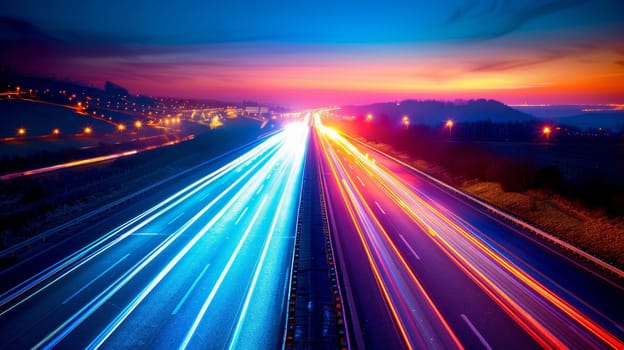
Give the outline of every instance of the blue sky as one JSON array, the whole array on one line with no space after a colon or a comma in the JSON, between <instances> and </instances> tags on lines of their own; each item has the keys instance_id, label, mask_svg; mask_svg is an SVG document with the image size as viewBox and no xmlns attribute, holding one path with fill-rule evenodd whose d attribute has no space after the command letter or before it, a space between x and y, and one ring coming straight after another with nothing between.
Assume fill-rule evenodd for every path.
<instances>
[{"instance_id":1,"label":"blue sky","mask_svg":"<svg viewBox=\"0 0 624 350\"><path fill-rule=\"evenodd\" d=\"M0 45L5 53L0 64L21 70L67 77L99 85L108 77L139 92L200 96L212 94L220 98L242 99L259 92L261 98L283 102L283 88L320 97L322 90L345 99L421 96L470 97L474 94L490 94L494 97L511 98L510 90L516 90L518 99L544 95L543 88L549 85L572 94L557 94L562 99L579 99L583 85L601 85L606 100L621 98L624 94L614 81L604 82L604 76L618 77L624 69L624 1L589 1L567 0L529 1L278 1L166 1L34 1L25 2L10 1L0 5ZM585 66L586 74L577 81L561 80L549 73L555 60L572 71ZM590 92L582 102L598 101L600 96ZM330 103L332 99L315 98L310 103ZM270 80L271 72L281 76L279 81ZM400 76L407 71L412 80ZM377 92L374 84L383 79ZM357 61L348 72L350 61ZM264 88L261 79L269 80Z\"/></svg>"}]
</instances>

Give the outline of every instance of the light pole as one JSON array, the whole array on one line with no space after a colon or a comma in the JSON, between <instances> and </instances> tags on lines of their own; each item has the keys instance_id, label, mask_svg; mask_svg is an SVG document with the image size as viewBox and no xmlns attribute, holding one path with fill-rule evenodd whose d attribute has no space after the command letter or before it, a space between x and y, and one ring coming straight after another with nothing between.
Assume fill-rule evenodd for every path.
<instances>
[{"instance_id":1,"label":"light pole","mask_svg":"<svg viewBox=\"0 0 624 350\"><path fill-rule=\"evenodd\" d=\"M449 130L449 138L452 138L452 129L454 125L454 124L453 120L448 119L445 125Z\"/></svg>"},{"instance_id":2,"label":"light pole","mask_svg":"<svg viewBox=\"0 0 624 350\"><path fill-rule=\"evenodd\" d=\"M135 122L135 126L137 130L137 138L139 137L139 133L140 129L142 126L142 122L138 120Z\"/></svg>"},{"instance_id":3,"label":"light pole","mask_svg":"<svg viewBox=\"0 0 624 350\"><path fill-rule=\"evenodd\" d=\"M549 140L549 138L552 131L550 127L549 126L545 126L542 131L542 133L546 136L547 140L548 142Z\"/></svg>"}]
</instances>

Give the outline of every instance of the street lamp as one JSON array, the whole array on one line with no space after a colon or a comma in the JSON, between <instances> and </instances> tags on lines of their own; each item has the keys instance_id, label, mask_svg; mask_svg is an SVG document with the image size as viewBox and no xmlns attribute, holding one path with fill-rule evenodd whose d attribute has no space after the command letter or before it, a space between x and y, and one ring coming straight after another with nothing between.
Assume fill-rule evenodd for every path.
<instances>
[{"instance_id":1,"label":"street lamp","mask_svg":"<svg viewBox=\"0 0 624 350\"><path fill-rule=\"evenodd\" d=\"M60 130L58 128L54 128L52 132L53 135L58 135L60 134Z\"/></svg>"},{"instance_id":2,"label":"street lamp","mask_svg":"<svg viewBox=\"0 0 624 350\"><path fill-rule=\"evenodd\" d=\"M87 126L87 127L84 128L84 133L88 135L92 133L92 128Z\"/></svg>"},{"instance_id":3,"label":"street lamp","mask_svg":"<svg viewBox=\"0 0 624 350\"><path fill-rule=\"evenodd\" d=\"M366 120L368 121L372 121L373 117L373 116L370 112L368 115L367 113Z\"/></svg>"},{"instance_id":4,"label":"street lamp","mask_svg":"<svg viewBox=\"0 0 624 350\"><path fill-rule=\"evenodd\" d=\"M402 121L402 122L405 127L408 127L410 122L409 119L409 118L407 115L403 116Z\"/></svg>"},{"instance_id":5,"label":"street lamp","mask_svg":"<svg viewBox=\"0 0 624 350\"><path fill-rule=\"evenodd\" d=\"M17 133L18 133L19 136L24 136L26 133L26 129L22 127L23 128L19 128ZM19 91L19 88L18 89Z\"/></svg>"},{"instance_id":6,"label":"street lamp","mask_svg":"<svg viewBox=\"0 0 624 350\"><path fill-rule=\"evenodd\" d=\"M551 128L549 126L545 126L542 131L542 132L546 137L549 142L550 133L551 135L552 131Z\"/></svg>"},{"instance_id":7,"label":"street lamp","mask_svg":"<svg viewBox=\"0 0 624 350\"><path fill-rule=\"evenodd\" d=\"M137 130L137 137L139 136L139 132L141 127L142 127L142 122L138 120L135 122L135 126Z\"/></svg>"},{"instance_id":8,"label":"street lamp","mask_svg":"<svg viewBox=\"0 0 624 350\"><path fill-rule=\"evenodd\" d=\"M449 130L449 137L452 137L452 129L454 125L454 121L449 119L445 124L445 125Z\"/></svg>"}]
</instances>

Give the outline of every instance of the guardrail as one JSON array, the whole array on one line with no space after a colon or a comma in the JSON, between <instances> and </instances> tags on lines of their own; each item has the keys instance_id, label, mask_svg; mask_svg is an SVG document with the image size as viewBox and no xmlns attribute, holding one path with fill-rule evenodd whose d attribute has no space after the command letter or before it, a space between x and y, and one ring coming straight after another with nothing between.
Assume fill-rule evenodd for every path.
<instances>
[{"instance_id":1,"label":"guardrail","mask_svg":"<svg viewBox=\"0 0 624 350\"><path fill-rule=\"evenodd\" d=\"M620 279L624 279L624 272L616 267L576 247L530 224L517 217L498 208L474 196L464 192L442 181L419 169L392 156L349 135L343 134L346 137L365 147L383 155L421 175L430 181L445 189L463 197L512 223L549 241L588 261L601 268L612 273Z\"/></svg>"},{"instance_id":2,"label":"guardrail","mask_svg":"<svg viewBox=\"0 0 624 350\"><path fill-rule=\"evenodd\" d=\"M250 142L196 165L150 185L144 188L82 215L63 224L47 230L40 233L19 243L0 251L0 258L11 256L15 256L19 251L31 248L35 243L44 242L50 237L62 231L102 213L110 210L150 191L166 183L216 161L260 142L275 133L270 133L257 138Z\"/></svg>"}]
</instances>

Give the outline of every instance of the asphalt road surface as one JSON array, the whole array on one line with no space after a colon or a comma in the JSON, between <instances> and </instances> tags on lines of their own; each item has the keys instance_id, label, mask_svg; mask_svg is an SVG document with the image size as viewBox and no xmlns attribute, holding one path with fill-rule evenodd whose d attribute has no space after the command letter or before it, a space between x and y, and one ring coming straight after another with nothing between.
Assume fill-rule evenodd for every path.
<instances>
[{"instance_id":1,"label":"asphalt road surface","mask_svg":"<svg viewBox=\"0 0 624 350\"><path fill-rule=\"evenodd\" d=\"M503 221L480 206L430 181L415 171L322 125L317 118L313 146L321 156L320 164L331 214L333 238L349 310L348 320L357 346L372 348L467 348L471 349L592 348L624 348L624 289L620 281L606 278L535 235Z\"/></svg>"},{"instance_id":2,"label":"asphalt road surface","mask_svg":"<svg viewBox=\"0 0 624 350\"><path fill-rule=\"evenodd\" d=\"M130 219L116 223L117 227L109 231L91 233L83 237L97 237L64 256L57 252L41 254L21 267L32 271L32 277L9 285L9 277L17 274L16 268L6 273L0 297L0 348L83 348L87 347L124 348L279 348L283 342L297 209L307 142L308 126L294 125L225 161L216 169L178 191L162 189L158 193L169 193L156 204L145 210L124 214ZM99 230L101 224L84 230Z\"/></svg>"}]
</instances>

